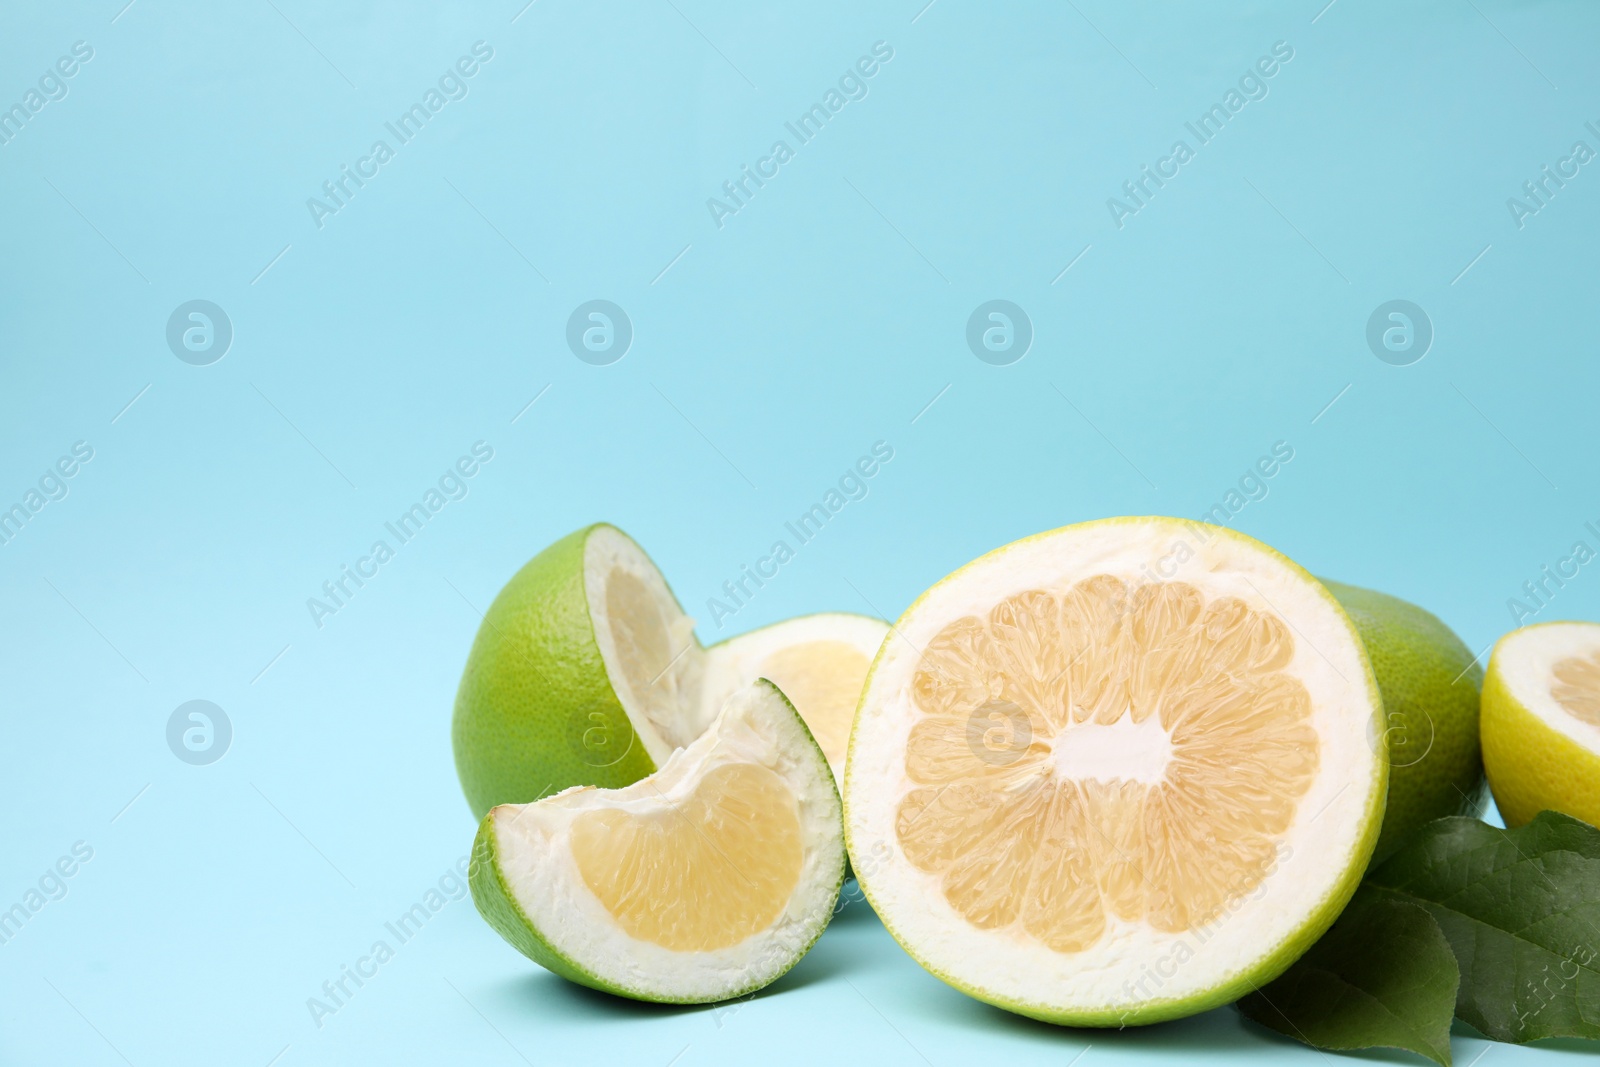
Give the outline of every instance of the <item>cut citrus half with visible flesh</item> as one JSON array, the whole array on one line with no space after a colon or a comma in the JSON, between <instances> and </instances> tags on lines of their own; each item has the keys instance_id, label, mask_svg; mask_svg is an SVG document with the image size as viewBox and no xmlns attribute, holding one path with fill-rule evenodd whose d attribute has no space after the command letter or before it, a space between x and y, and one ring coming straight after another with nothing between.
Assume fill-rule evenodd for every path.
<instances>
[{"instance_id":1,"label":"cut citrus half with visible flesh","mask_svg":"<svg viewBox=\"0 0 1600 1067\"><path fill-rule=\"evenodd\" d=\"M887 625L877 620L842 614L815 615L776 624L705 649L658 569L640 547L616 527L600 524L579 530L542 551L510 580L486 612L467 662L456 698L452 732L457 772L476 818L498 803L526 803L577 784L617 788L639 780L661 766L672 752L699 737L730 693L765 675L790 695L838 771L863 678Z\"/></svg>"},{"instance_id":2,"label":"cut citrus half with visible flesh","mask_svg":"<svg viewBox=\"0 0 1600 1067\"><path fill-rule=\"evenodd\" d=\"M1280 554L1241 534L1175 519L1133 517L1081 524L1027 538L979 558L929 590L899 619L872 669L852 733L845 789L847 841L862 888L889 930L924 967L958 989L1009 1010L1061 1024L1115 1026L1178 1017L1231 1001L1280 973L1330 925L1357 886L1379 832L1387 781L1380 699L1363 647L1348 617L1322 585Z\"/></svg>"},{"instance_id":3,"label":"cut citrus half with visible flesh","mask_svg":"<svg viewBox=\"0 0 1600 1067\"><path fill-rule=\"evenodd\" d=\"M777 688L764 680L732 695L710 728L643 781L615 791L581 786L531 804L496 806L480 824L469 875L475 903L486 919L516 948L553 972L587 986L641 1000L694 1004L729 999L766 986L793 966L817 939L831 916L842 883L845 861L839 796L824 757L799 716Z\"/></svg>"},{"instance_id":4,"label":"cut citrus half with visible flesh","mask_svg":"<svg viewBox=\"0 0 1600 1067\"><path fill-rule=\"evenodd\" d=\"M1542 810L1555 810L1600 826L1600 624L1581 622L1552 622L1525 627L1501 637L1492 651L1484 683L1481 712L1483 760L1496 804L1508 827L1522 826Z\"/></svg>"},{"instance_id":5,"label":"cut citrus half with visible flesh","mask_svg":"<svg viewBox=\"0 0 1600 1067\"><path fill-rule=\"evenodd\" d=\"M889 628L877 618L845 613L823 613L794 618L755 630L708 648L704 684L709 702L720 703L720 695L763 677L775 683L793 703L821 747L838 781L842 779L852 721L870 665Z\"/></svg>"}]
</instances>

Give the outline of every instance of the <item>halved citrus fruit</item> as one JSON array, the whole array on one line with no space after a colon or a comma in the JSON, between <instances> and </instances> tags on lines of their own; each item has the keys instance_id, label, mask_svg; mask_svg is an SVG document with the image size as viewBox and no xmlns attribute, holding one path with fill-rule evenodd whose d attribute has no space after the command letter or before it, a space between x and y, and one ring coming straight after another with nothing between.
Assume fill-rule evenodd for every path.
<instances>
[{"instance_id":1,"label":"halved citrus fruit","mask_svg":"<svg viewBox=\"0 0 1600 1067\"><path fill-rule=\"evenodd\" d=\"M900 618L872 669L852 733L845 787L846 835L861 885L888 929L923 966L958 989L1009 1010L1061 1024L1115 1026L1177 1017L1231 1001L1280 973L1330 925L1357 886L1380 830L1388 771L1378 688L1353 624L1324 586L1277 552L1234 531L1165 518L1127 518L1087 523L1029 537L979 558L930 589Z\"/></svg>"},{"instance_id":2,"label":"halved citrus fruit","mask_svg":"<svg viewBox=\"0 0 1600 1067\"><path fill-rule=\"evenodd\" d=\"M571 534L542 551L510 580L488 609L475 638L456 697L452 731L456 767L470 806L478 818L495 804L528 802L578 784L616 788L642 779L703 733L729 693L761 676L771 677L786 689L833 759L842 761L842 747L868 665L886 626L880 621L847 615L817 615L779 624L703 649L687 616L653 562L633 540L613 526L597 524Z\"/></svg>"},{"instance_id":3,"label":"halved citrus fruit","mask_svg":"<svg viewBox=\"0 0 1600 1067\"><path fill-rule=\"evenodd\" d=\"M1600 624L1584 622L1552 622L1525 627L1503 636L1493 649L1484 683L1481 714L1483 758L1495 802L1508 827L1522 826L1542 810L1555 810L1600 826Z\"/></svg>"},{"instance_id":4,"label":"halved citrus fruit","mask_svg":"<svg viewBox=\"0 0 1600 1067\"><path fill-rule=\"evenodd\" d=\"M837 900L845 865L839 795L819 746L778 688L764 680L733 694L709 729L650 776L621 790L578 787L531 804L497 806L484 818L475 843L469 878L477 908L507 941L546 968L572 981L635 999L685 1003L713 1002L742 995L771 983L801 958L825 928Z\"/></svg>"}]
</instances>

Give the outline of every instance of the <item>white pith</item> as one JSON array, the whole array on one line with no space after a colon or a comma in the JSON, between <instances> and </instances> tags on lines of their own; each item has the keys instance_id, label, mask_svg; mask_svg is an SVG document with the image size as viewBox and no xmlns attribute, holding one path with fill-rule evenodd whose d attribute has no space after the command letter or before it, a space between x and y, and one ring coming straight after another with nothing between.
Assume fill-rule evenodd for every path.
<instances>
[{"instance_id":1,"label":"white pith","mask_svg":"<svg viewBox=\"0 0 1600 1067\"><path fill-rule=\"evenodd\" d=\"M826 764L795 713L772 685L758 684L732 694L711 727L690 745L672 754L654 775L618 791L579 786L531 805L502 805L492 811L500 868L518 906L543 938L581 969L632 994L659 999L712 1001L760 987L787 969L811 944L828 921L845 864L839 799ZM603 807L659 817L684 801L707 772L727 763L754 763L774 771L788 786L796 799L804 852L799 879L779 917L767 928L732 946L712 951L680 952L626 934L585 883L570 850L571 823L581 813Z\"/></svg>"},{"instance_id":2,"label":"white pith","mask_svg":"<svg viewBox=\"0 0 1600 1067\"><path fill-rule=\"evenodd\" d=\"M1572 714L1553 697L1554 666L1570 657L1589 657L1600 651L1600 624L1581 622L1561 622L1528 627L1512 632L1501 639L1492 653L1493 663L1513 699L1547 726L1588 750L1600 753L1600 728Z\"/></svg>"},{"instance_id":3,"label":"white pith","mask_svg":"<svg viewBox=\"0 0 1600 1067\"><path fill-rule=\"evenodd\" d=\"M933 588L894 625L902 639L885 642L868 684L852 735L846 779L846 830L857 873L880 916L906 948L937 975L987 999L1044 1016L1130 1013L1146 1003L1197 998L1252 971L1300 929L1345 879L1366 837L1383 757L1381 710L1361 648L1349 621L1315 581L1249 540L1172 519L1088 523L1010 545L982 558ZM1079 581L1103 573L1134 583L1172 580L1190 583L1210 598L1233 596L1290 623L1296 651L1286 670L1310 690L1320 755L1318 771L1277 851L1278 860L1265 880L1208 926L1175 935L1110 916L1107 933L1083 952L1057 952L1012 927L980 931L945 901L938 875L914 867L901 852L895 827L897 807L912 786L904 769L907 740L920 712L909 689L920 653L947 623L968 615L986 616L998 601L1030 589L1060 594ZM1158 773L1164 753L1146 722L1137 736L1123 722L1107 727L1087 749L1105 760L1096 777L1144 780ZM1068 768L1077 776L1090 770L1081 747Z\"/></svg>"},{"instance_id":4,"label":"white pith","mask_svg":"<svg viewBox=\"0 0 1600 1067\"><path fill-rule=\"evenodd\" d=\"M614 527L600 526L593 530L585 541L584 560L585 589L595 635L611 684L639 739L658 768L674 753L701 735L719 709L705 707L699 699L705 654L694 635L694 621L683 612L657 568L636 543ZM636 691L621 663L630 652L614 635L607 610L606 584L617 569L633 575L645 584L665 624L664 640L678 655L644 692Z\"/></svg>"}]
</instances>

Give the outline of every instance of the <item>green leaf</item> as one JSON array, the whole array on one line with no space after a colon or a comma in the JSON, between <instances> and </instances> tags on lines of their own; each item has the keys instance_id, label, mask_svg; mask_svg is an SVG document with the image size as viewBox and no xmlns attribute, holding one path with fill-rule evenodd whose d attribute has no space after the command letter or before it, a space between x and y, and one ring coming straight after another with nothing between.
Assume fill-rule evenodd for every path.
<instances>
[{"instance_id":1,"label":"green leaf","mask_svg":"<svg viewBox=\"0 0 1600 1067\"><path fill-rule=\"evenodd\" d=\"M1521 829L1503 830L1469 818L1448 818L1429 823L1405 849L1369 873L1367 887L1395 901L1414 903L1427 908L1452 946L1462 973L1455 1014L1491 1038L1518 1043L1553 1037L1600 1038L1600 830L1564 815L1546 810Z\"/></svg>"},{"instance_id":2,"label":"green leaf","mask_svg":"<svg viewBox=\"0 0 1600 1067\"><path fill-rule=\"evenodd\" d=\"M1314 1047L1341 1051L1379 1047L1407 1049L1446 1067L1451 1067L1450 1030L1459 974L1449 943L1427 911L1416 905L1384 897L1363 886L1325 936L1279 978L1239 1001L1238 1009L1254 1021Z\"/></svg>"}]
</instances>

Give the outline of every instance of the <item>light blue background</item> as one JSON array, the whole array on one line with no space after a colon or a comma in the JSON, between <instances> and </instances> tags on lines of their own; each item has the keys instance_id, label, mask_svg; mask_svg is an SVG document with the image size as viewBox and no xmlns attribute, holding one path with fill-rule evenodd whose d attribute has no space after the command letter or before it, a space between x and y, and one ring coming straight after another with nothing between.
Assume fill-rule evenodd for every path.
<instances>
[{"instance_id":1,"label":"light blue background","mask_svg":"<svg viewBox=\"0 0 1600 1067\"><path fill-rule=\"evenodd\" d=\"M1434 609L1477 651L1513 625L1506 603L1596 520L1594 320L1600 169L1591 164L1520 230L1505 203L1600 120L1600 10L1575 2L1231 4L1225 14L1084 0L1074 5L628 3L227 4L97 1L9 7L0 18L0 106L10 106L80 39L95 56L0 152L0 504L10 505L79 439L95 456L0 554L5 826L0 907L9 906L80 839L95 855L0 953L0 1062L324 1064L363 1062L958 1063L1099 1063L1316 1057L1221 1010L1180 1024L1117 1034L1051 1029L969 1001L916 968L861 905L852 905L789 977L737 1011L639 1008L563 984L507 948L463 899L449 904L320 1030L305 1005L466 852L474 829L450 761L449 709L480 611L521 563L554 538L598 518L617 522L650 549L710 640L805 611L897 613L927 585L977 554L1020 536L1079 520L1131 512L1199 516L1280 440L1295 456L1231 522L1322 574L1391 591ZM720 631L703 605L879 439L895 459ZM305 603L480 439L494 460L320 630ZM494 59L321 230L305 205L479 39ZM705 203L881 39L895 57L721 230ZM1120 231L1105 206L1279 40L1295 58ZM997 297L1023 306L1036 332L1027 357L1005 368L979 362L963 341L968 313ZM233 721L232 749L210 767L182 764L165 745L167 716L191 698L216 701ZM599 297L626 308L636 337L620 363L588 366L563 341L571 309ZM1388 366L1364 342L1368 314L1397 297L1423 306L1437 334L1420 363ZM189 366L165 346L167 316L191 298L223 306L236 335L220 363ZM1600 615L1600 573L1591 564L1537 618ZM1575 1051L1497 1047L1486 1063L1559 1061ZM1483 1043L1457 1036L1463 1064Z\"/></svg>"}]
</instances>

